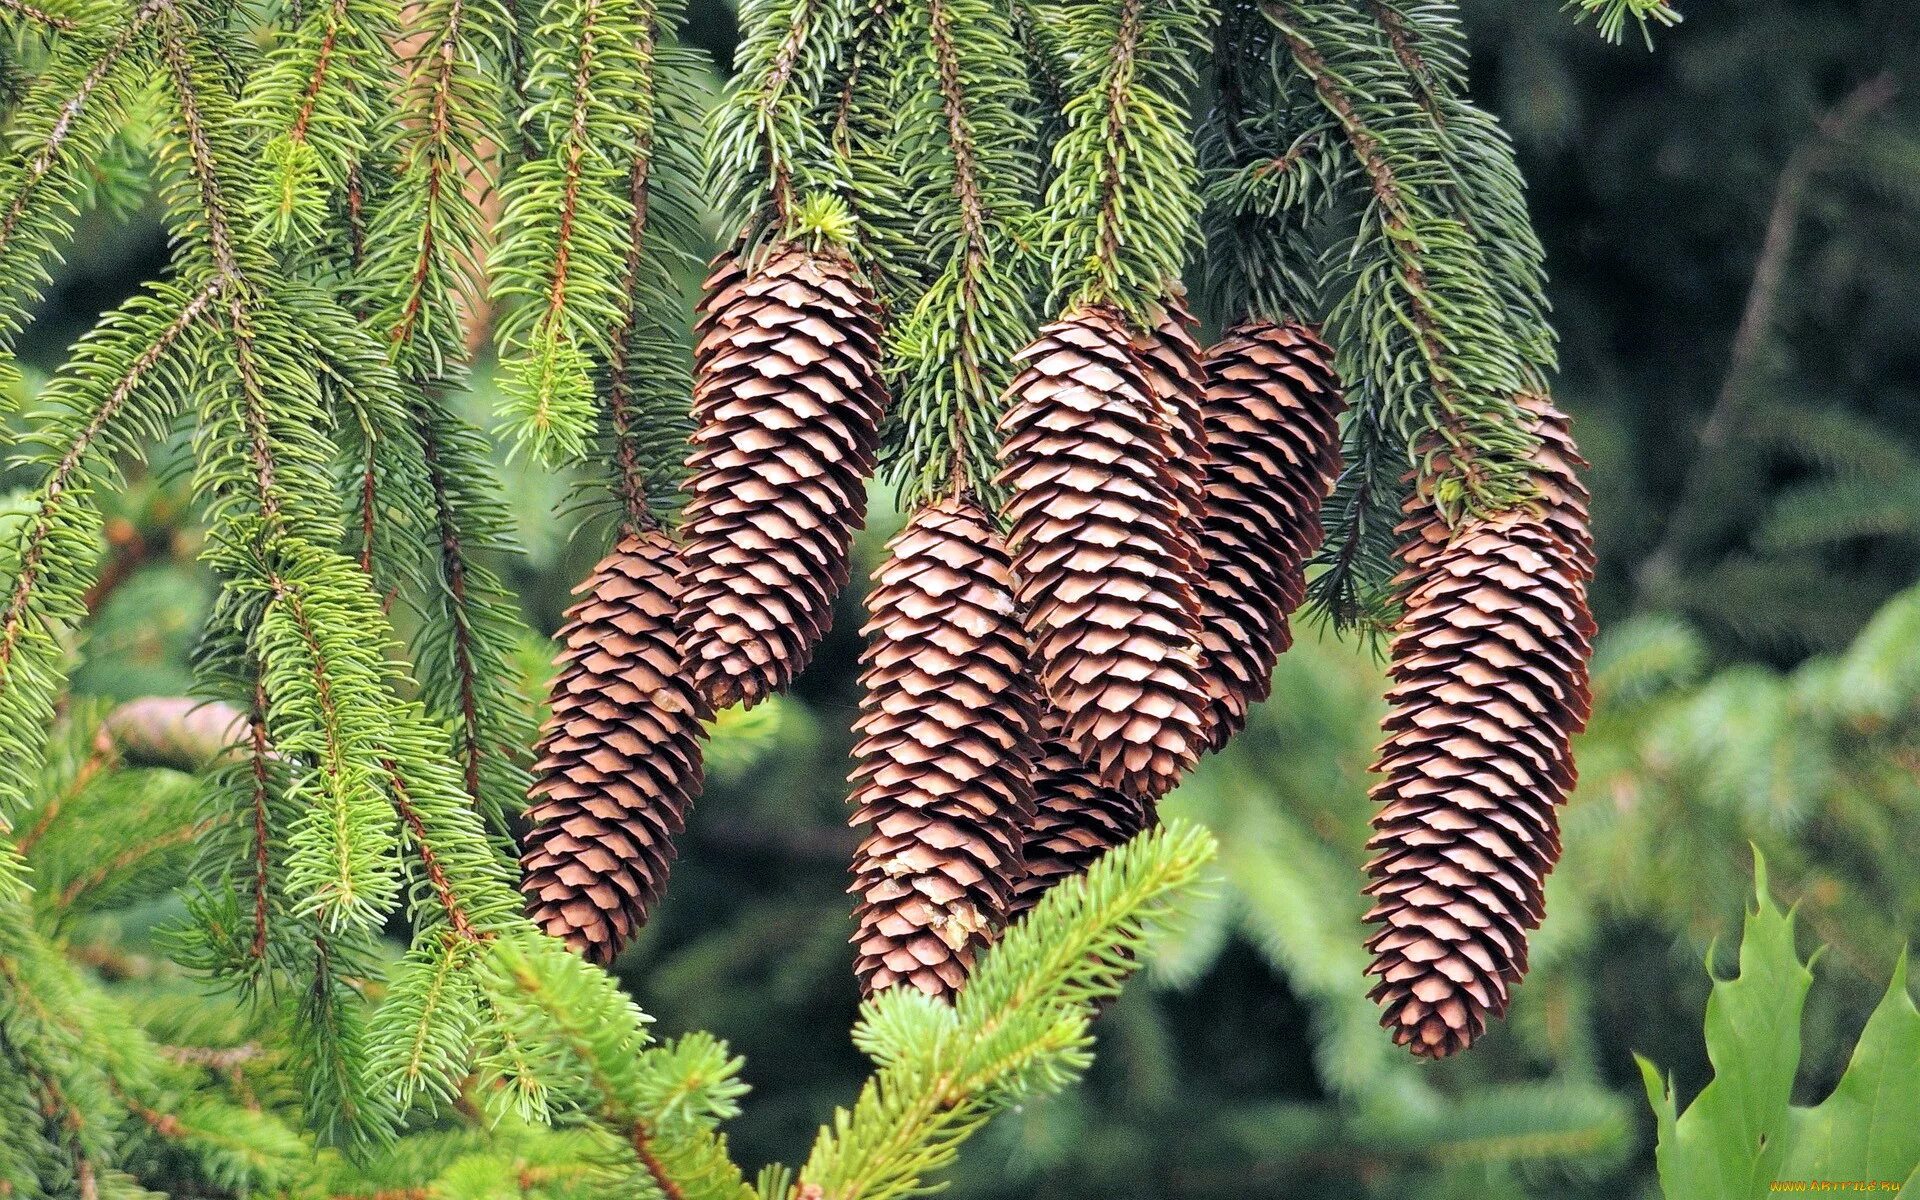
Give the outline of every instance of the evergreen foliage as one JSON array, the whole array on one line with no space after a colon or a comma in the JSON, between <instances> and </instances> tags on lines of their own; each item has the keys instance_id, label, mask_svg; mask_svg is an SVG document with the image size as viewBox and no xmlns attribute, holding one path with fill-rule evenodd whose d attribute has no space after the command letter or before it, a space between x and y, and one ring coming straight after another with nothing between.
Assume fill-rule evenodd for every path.
<instances>
[{"instance_id":1,"label":"evergreen foliage","mask_svg":"<svg viewBox=\"0 0 1920 1200\"><path fill-rule=\"evenodd\" d=\"M1177 819L1056 890L985 958L954 1008L892 993L863 1011L856 1036L875 1073L798 1170L741 1171L719 1126L744 1121L740 1060L699 1032L660 1042L614 980L536 937L518 914L510 836L524 793L539 653L517 593L565 558L557 544L516 556L524 497L576 490L591 559L611 524L641 530L671 516L687 411L689 278L716 241L843 250L878 291L893 398L882 456L906 506L966 490L990 505L1002 393L1040 317L1083 302L1115 305L1140 326L1187 284L1212 322L1308 320L1337 342L1353 408L1314 601L1337 622L1380 627L1392 612L1391 526L1414 485L1458 521L1530 503L1516 396L1541 390L1555 358L1535 237L1508 138L1471 96L1455 8L1380 0L1235 0L1227 3L746 0L736 75L712 114L705 56L683 43L678 3L339 0L262 8L178 0L5 3L5 151L0 153L0 348L10 356L62 258L145 203L168 237L162 276L109 310L29 396L0 546L10 579L0 633L0 1178L17 1195L260 1194L543 1194L898 1196L926 1190L993 1115L1022 1110L990 1136L1056 1136L1033 1156L1099 1179L1098 1147L1058 1133L1099 1102L1058 1094L1089 1067L1093 1012L1127 1064L1171 1038L1148 1000L1107 1003L1206 856L1206 839ZM1340 742L1332 712L1260 717L1280 748L1237 749L1171 803L1223 831L1225 885L1168 975L1217 972L1237 941L1255 944L1313 1024L1311 1097L1197 1122L1195 1153L1388 1156L1438 1195L1469 1161L1508 1191L1524 1170L1608 1170L1631 1135L1589 1043L1609 1001L1582 973L1620 921L1696 936L1723 914L1746 837L1773 842L1777 871L1813 893L1858 860L1866 885L1807 911L1849 962L1895 941L1914 871L1886 854L1911 811L1913 597L1898 598L1854 646L1721 596L1817 577L1838 562L1870 601L1890 592L1882 547L1913 542L1912 456L1848 410L1763 394L1731 443L1743 463L1791 463L1750 548L1686 529L1647 587L1746 636L1832 650L1792 670L1711 669L1711 639L1676 621L1623 623L1610 641L1587 785L1568 822L1569 858L1507 1046L1526 1066L1560 1055L1582 1066L1462 1096L1390 1055L1359 989L1351 780L1333 779L1286 811L1248 797L1276 756ZM214 750L155 765L70 686L79 670L124 688L112 615L130 512L161 496L166 594L198 636L194 689L235 716ZM839 947L773 912L740 924L753 949L649 943L667 996L745 960L796 991ZM1895 230L1911 208L1914 153L1881 107L1835 136L1809 177L1874 193ZM714 773L738 781L771 745L819 748L803 701L719 718ZM496 347L498 422L525 458L506 474L464 404L473 357ZM1607 38L1678 19L1662 0L1576 0ZM1855 1091L1793 1124L1842 1130ZM1366 670L1317 645L1312 669L1350 682ZM1330 699L1364 724L1359 692Z\"/></svg>"},{"instance_id":2,"label":"evergreen foliage","mask_svg":"<svg viewBox=\"0 0 1920 1200\"><path fill-rule=\"evenodd\" d=\"M181 1029L178 1014L143 1013L132 997L82 967L92 910L139 921L139 904L187 866L186 842L231 819L195 800L204 785L184 771L241 751L184 739L180 705L159 717L94 708L64 725L21 844L38 880L60 891L45 904L9 898L0 949L0 1045L10 1121L0 1142L0 1170L21 1195L137 1194L138 1184L297 1196L398 1188L449 1196L490 1195L504 1177L541 1196L593 1194L594 1188L721 1200L788 1194L755 1190L732 1160L718 1126L739 1113L742 1061L702 1032L653 1043L645 1016L603 971L527 928L517 915L510 875L496 856L463 850L486 842L452 768L443 762L415 775L396 765L387 781L420 874L409 880L410 903L429 932L397 963L370 942L308 920L309 942L275 961L298 984L282 997L292 1012L284 1042L262 1040L283 1019L274 1005L218 1004L204 1028ZM960 1141L1027 1094L1060 1088L1086 1066L1093 1009L1137 968L1145 939L1168 921L1213 852L1206 834L1186 825L1147 837L1112 855L1082 881L1056 889L1019 932L982 963L978 1001L904 1014L897 996L869 1007L855 1036L879 1069L858 1103L826 1129L799 1180L836 1196L897 1196L949 1162ZM170 766L135 766L129 758L151 743L187 748ZM143 852L100 861L102 839L129 836ZM129 793L170 798L125 811ZM386 975L376 1002L365 983L374 972ZM422 1109L443 1114L424 1126L407 1116ZM236 731L250 718L224 712Z\"/></svg>"}]
</instances>

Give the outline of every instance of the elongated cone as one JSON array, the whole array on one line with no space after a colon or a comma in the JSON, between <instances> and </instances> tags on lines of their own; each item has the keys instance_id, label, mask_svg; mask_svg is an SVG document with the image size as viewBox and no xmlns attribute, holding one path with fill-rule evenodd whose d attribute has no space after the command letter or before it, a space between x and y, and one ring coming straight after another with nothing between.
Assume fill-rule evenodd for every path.
<instances>
[{"instance_id":1,"label":"elongated cone","mask_svg":"<svg viewBox=\"0 0 1920 1200\"><path fill-rule=\"evenodd\" d=\"M751 274L734 258L722 258L707 282L698 334L693 415L695 422L683 528L688 579L679 617L683 651L696 684L716 709L737 702L750 706L792 684L830 624L834 601L848 580L851 537L863 523L866 479L872 474L884 393L878 369L879 333L876 300L849 260L793 246L775 249Z\"/></svg>"},{"instance_id":2,"label":"elongated cone","mask_svg":"<svg viewBox=\"0 0 1920 1200\"><path fill-rule=\"evenodd\" d=\"M686 676L672 620L681 593L679 552L664 531L627 534L575 592L584 596L569 611L558 635L563 647L539 746L522 858L522 886L530 916L540 927L596 963L608 964L637 932L662 894L691 803L702 787L702 720L710 711Z\"/></svg>"},{"instance_id":3,"label":"elongated cone","mask_svg":"<svg viewBox=\"0 0 1920 1200\"><path fill-rule=\"evenodd\" d=\"M1032 818L1035 702L1026 671L1028 647L1014 604L1008 554L988 515L968 499L950 499L920 510L891 542L871 595L856 757L853 823L867 830L853 861L855 969L866 995L900 984L946 999L958 992L978 952L1004 927L1021 869L1021 831Z\"/></svg>"},{"instance_id":4,"label":"elongated cone","mask_svg":"<svg viewBox=\"0 0 1920 1200\"><path fill-rule=\"evenodd\" d=\"M1321 509L1340 467L1339 417L1343 404L1330 349L1304 324L1254 321L1232 327L1207 356L1204 420L1208 459L1203 482L1204 504L1199 542L1205 573L1197 588L1208 708L1208 748L1218 751L1245 726L1249 708L1269 695L1274 664L1291 643L1290 617L1306 597L1305 567L1322 545Z\"/></svg>"},{"instance_id":5,"label":"elongated cone","mask_svg":"<svg viewBox=\"0 0 1920 1200\"><path fill-rule=\"evenodd\" d=\"M1086 306L1048 325L1019 357L1022 368L1010 388L999 481L1006 488L1017 591L1034 644L1036 672L1047 700L1060 715L1062 739L1092 770L1095 781L1139 799L1157 799L1176 783L1202 749L1204 693L1199 673L1196 619L1170 433L1120 314L1106 308Z\"/></svg>"},{"instance_id":6,"label":"elongated cone","mask_svg":"<svg viewBox=\"0 0 1920 1200\"><path fill-rule=\"evenodd\" d=\"M1209 460L1203 411L1207 388L1204 355L1192 332L1197 322L1182 298L1176 295L1162 307L1151 329L1134 337L1132 346L1149 391L1158 405L1161 423L1168 433L1170 456L1167 468L1178 509L1178 527L1181 551L1189 565L1189 584L1197 588L1203 573L1199 536L1204 503L1204 480Z\"/></svg>"},{"instance_id":7,"label":"elongated cone","mask_svg":"<svg viewBox=\"0 0 1920 1200\"><path fill-rule=\"evenodd\" d=\"M1421 1056L1442 1057L1468 1046L1506 1006L1527 965L1527 935L1544 917L1544 881L1560 853L1557 814L1576 778L1570 743L1590 715L1588 668L1593 626L1585 593L1595 567L1579 459L1564 416L1542 398L1523 397L1520 405L1533 419L1542 444L1535 460L1540 504L1469 522L1450 532L1425 504L1411 500L1402 526L1404 611L1392 645L1390 707L1380 759L1368 889L1377 901L1367 920L1382 927L1369 941L1377 983L1372 992L1396 1041Z\"/></svg>"},{"instance_id":8,"label":"elongated cone","mask_svg":"<svg viewBox=\"0 0 1920 1200\"><path fill-rule=\"evenodd\" d=\"M1033 908L1047 891L1063 880L1085 873L1103 854L1127 842L1153 824L1152 805L1092 781L1084 763L1060 741L1050 739L1040 743L1034 768L1035 814L1024 833L1025 872L1015 890L1010 919L1017 921Z\"/></svg>"}]
</instances>

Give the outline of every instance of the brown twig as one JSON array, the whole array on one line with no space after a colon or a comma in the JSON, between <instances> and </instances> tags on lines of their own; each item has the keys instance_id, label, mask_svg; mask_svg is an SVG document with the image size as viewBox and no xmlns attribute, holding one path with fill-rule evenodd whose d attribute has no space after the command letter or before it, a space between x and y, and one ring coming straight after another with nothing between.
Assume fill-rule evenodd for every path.
<instances>
[{"instance_id":1,"label":"brown twig","mask_svg":"<svg viewBox=\"0 0 1920 1200\"><path fill-rule=\"evenodd\" d=\"M1680 567L1697 514L1707 507L1704 494L1720 454L1735 433L1751 378L1776 315L1799 220L1812 179L1827 163L1829 154L1865 121L1893 101L1899 90L1898 80L1888 71L1862 82L1819 118L1810 134L1794 149L1780 173L1750 285L1731 346L1728 367L1713 406L1699 433L1699 451L1691 464L1661 541L1635 571L1636 596L1643 603L1671 584Z\"/></svg>"}]
</instances>

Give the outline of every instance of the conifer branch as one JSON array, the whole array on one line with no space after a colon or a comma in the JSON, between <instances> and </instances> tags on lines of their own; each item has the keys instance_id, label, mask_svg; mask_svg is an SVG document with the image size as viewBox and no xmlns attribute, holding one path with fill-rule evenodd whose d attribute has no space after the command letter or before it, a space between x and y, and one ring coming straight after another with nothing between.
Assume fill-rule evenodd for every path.
<instances>
[{"instance_id":1,"label":"conifer branch","mask_svg":"<svg viewBox=\"0 0 1920 1200\"><path fill-rule=\"evenodd\" d=\"M191 296L163 286L122 306L77 345L69 364L44 393L43 426L33 439L45 449L28 457L47 469L34 497L34 509L8 553L13 582L0 618L0 746L0 822L32 793L63 673L57 629L84 614L84 592L92 577L99 517L94 491L115 481L120 456L138 454L145 443L159 441L177 411L179 378L195 351L221 289L216 280Z\"/></svg>"},{"instance_id":2,"label":"conifer branch","mask_svg":"<svg viewBox=\"0 0 1920 1200\"><path fill-rule=\"evenodd\" d=\"M901 170L914 185L905 202L915 218L909 232L915 258L931 280L892 330L890 348L898 375L893 419L903 430L892 471L906 483L907 500L962 490L989 497L995 468L1000 400L1013 373L1013 358L1033 333L1031 229L1037 182L1031 102L1012 29L992 6L972 0L923 0L909 7L911 18L903 32L916 43L901 71L900 93L916 98L900 117Z\"/></svg>"},{"instance_id":3,"label":"conifer branch","mask_svg":"<svg viewBox=\"0 0 1920 1200\"><path fill-rule=\"evenodd\" d=\"M258 181L251 203L256 232L271 245L322 240L334 195L347 189L360 163L372 153L374 135L386 120L384 67L391 67L397 15L390 0L327 0L283 36L262 67L248 82L249 118L267 136L261 155L268 170Z\"/></svg>"},{"instance_id":4,"label":"conifer branch","mask_svg":"<svg viewBox=\"0 0 1920 1200\"><path fill-rule=\"evenodd\" d=\"M1194 57L1204 43L1206 6L1194 0L1150 4L1137 0L1103 0L1092 5L1034 5L1060 37L1070 97L1064 111L1066 128L1053 151L1053 175L1046 196L1045 241L1051 256L1054 308L1061 310L1076 304L1112 304L1143 323L1179 275L1197 236L1200 205L1185 96L1194 81Z\"/></svg>"},{"instance_id":5,"label":"conifer branch","mask_svg":"<svg viewBox=\"0 0 1920 1200\"><path fill-rule=\"evenodd\" d=\"M746 0L740 11L741 42L736 51L737 72L715 121L708 165L725 229L759 233L770 219L774 235L788 239L807 231L801 202L831 192L836 168L824 125L813 118L823 104L839 46L845 45L858 20L862 0Z\"/></svg>"},{"instance_id":6,"label":"conifer branch","mask_svg":"<svg viewBox=\"0 0 1920 1200\"><path fill-rule=\"evenodd\" d=\"M620 508L622 533L637 533L653 527L654 521L648 504L647 475L638 440L642 433L641 414L636 411L629 369L630 340L640 316L637 292L645 256L651 160L651 138L642 139L629 171L628 193L630 208L628 243L621 279L621 293L626 299L612 337L608 360L607 408L614 454L613 491Z\"/></svg>"},{"instance_id":7,"label":"conifer branch","mask_svg":"<svg viewBox=\"0 0 1920 1200\"><path fill-rule=\"evenodd\" d=\"M72 33L78 28L78 22L73 16L51 11L23 0L0 0L0 9L13 16L21 18L46 30L58 33Z\"/></svg>"},{"instance_id":8,"label":"conifer branch","mask_svg":"<svg viewBox=\"0 0 1920 1200\"><path fill-rule=\"evenodd\" d=\"M1343 349L1342 373L1352 387L1377 390L1396 435L1409 445L1429 427L1439 432L1448 450L1431 485L1437 502L1450 516L1501 511L1531 494L1526 459L1533 445L1512 399L1538 384L1529 346L1515 341L1503 291L1472 228L1427 190L1446 192L1446 174L1431 185L1436 164L1410 122L1432 128L1400 63L1361 14L1332 7L1309 9L1286 0L1264 0L1264 10L1279 29L1297 65L1342 131L1370 201L1352 254L1337 266L1345 289L1327 316L1329 334ZM1372 89L1359 89L1348 77L1364 72Z\"/></svg>"},{"instance_id":9,"label":"conifer branch","mask_svg":"<svg viewBox=\"0 0 1920 1200\"><path fill-rule=\"evenodd\" d=\"M122 122L137 68L151 24L166 0L144 0L111 35L98 43L92 36L63 38L18 111L12 133L18 144L32 144L31 154L9 155L0 167L0 301L0 346L9 345L46 277L46 265L71 233L71 215L80 205L92 166L104 156L107 144ZM22 4L20 11L41 11Z\"/></svg>"},{"instance_id":10,"label":"conifer branch","mask_svg":"<svg viewBox=\"0 0 1920 1200\"><path fill-rule=\"evenodd\" d=\"M1566 0L1562 7L1575 11L1577 20L1583 22L1591 17L1597 30L1607 41L1617 43L1622 39L1627 22L1631 20L1637 25L1648 48L1652 48L1653 27L1657 26L1670 28L1681 23L1682 15L1668 0Z\"/></svg>"},{"instance_id":11,"label":"conifer branch","mask_svg":"<svg viewBox=\"0 0 1920 1200\"><path fill-rule=\"evenodd\" d=\"M650 146L655 104L655 14L651 4L615 5L603 0L549 0L535 33L529 85L536 98L522 118L532 143L531 156L506 177L499 241L492 259L494 297L510 305L495 334L507 365L505 421L513 438L550 461L584 456L593 430L596 404L590 374L595 358L604 359L609 350L608 329L620 320L619 284L631 204L627 161Z\"/></svg>"},{"instance_id":12,"label":"conifer branch","mask_svg":"<svg viewBox=\"0 0 1920 1200\"><path fill-rule=\"evenodd\" d=\"M878 1066L851 1110L837 1110L832 1124L823 1128L803 1169L797 1194L825 1200L886 1200L925 1193L928 1175L952 1162L960 1144L996 1113L1030 1096L1059 1090L1085 1069L1092 1009L1136 969L1143 938L1166 922L1213 854L1211 839L1196 827L1172 825L1141 837L1101 858L1085 875L1054 888L985 955L952 1008L909 988L890 988L865 1005L854 1038Z\"/></svg>"},{"instance_id":13,"label":"conifer branch","mask_svg":"<svg viewBox=\"0 0 1920 1200\"><path fill-rule=\"evenodd\" d=\"M517 808L524 798L525 776L520 764L532 739L531 721L509 689L511 654L521 624L513 600L492 571L476 560L478 551L507 547L508 517L489 487L483 446L477 434L436 398L423 397L415 412L416 430L430 495L439 590L425 599L425 621L417 647L425 699L432 714L453 724L455 752L463 767L466 790L491 824L504 826L504 814Z\"/></svg>"}]
</instances>

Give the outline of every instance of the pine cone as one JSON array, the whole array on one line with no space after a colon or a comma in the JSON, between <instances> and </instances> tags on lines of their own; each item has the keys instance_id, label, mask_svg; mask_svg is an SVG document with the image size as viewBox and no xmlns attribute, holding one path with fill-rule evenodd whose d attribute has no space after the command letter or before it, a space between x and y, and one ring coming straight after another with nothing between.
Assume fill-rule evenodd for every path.
<instances>
[{"instance_id":1,"label":"pine cone","mask_svg":"<svg viewBox=\"0 0 1920 1200\"><path fill-rule=\"evenodd\" d=\"M863 524L866 478L872 473L884 393L878 370L879 330L875 297L847 260L788 246L776 250L751 274L735 258L723 258L707 282L696 354L693 443L683 529L688 580L679 615L683 651L696 684L716 709L736 702L751 705L788 686L805 667L829 625L835 599L848 580L851 535Z\"/></svg>"},{"instance_id":2,"label":"pine cone","mask_svg":"<svg viewBox=\"0 0 1920 1200\"><path fill-rule=\"evenodd\" d=\"M1023 368L1010 387L1000 483L1008 488L1017 591L1034 643L1036 669L1047 699L1060 715L1062 738L1092 769L1095 780L1138 799L1157 799L1175 784L1201 751L1204 696L1198 666L1197 628L1169 432L1121 317L1109 308L1082 308L1045 327L1019 358Z\"/></svg>"},{"instance_id":3,"label":"pine cone","mask_svg":"<svg viewBox=\"0 0 1920 1200\"><path fill-rule=\"evenodd\" d=\"M1162 426L1168 431L1171 456L1167 465L1174 497L1179 506L1181 549L1189 565L1191 586L1197 586L1203 570L1199 538L1208 456L1203 410L1207 386L1203 352L1191 331L1198 324L1183 300L1176 295L1163 307L1151 332L1136 335L1131 344L1149 389L1158 406Z\"/></svg>"},{"instance_id":4,"label":"pine cone","mask_svg":"<svg viewBox=\"0 0 1920 1200\"><path fill-rule=\"evenodd\" d=\"M1306 595L1305 566L1322 544L1321 508L1340 465L1339 417L1343 404L1330 350L1307 326L1256 321L1235 326L1208 354L1204 419L1209 458L1204 479L1205 502L1199 542L1206 573L1197 589L1208 701L1208 749L1218 751L1245 726L1249 707L1269 696L1274 662L1292 643L1289 619Z\"/></svg>"},{"instance_id":5,"label":"pine cone","mask_svg":"<svg viewBox=\"0 0 1920 1200\"><path fill-rule=\"evenodd\" d=\"M1047 891L1062 880L1083 874L1105 853L1127 842L1153 824L1152 806L1092 782L1086 767L1063 743L1051 739L1041 742L1034 766L1035 816L1025 830L1024 847L1025 872L1015 890L1010 919L1017 921L1033 908Z\"/></svg>"},{"instance_id":6,"label":"pine cone","mask_svg":"<svg viewBox=\"0 0 1920 1200\"><path fill-rule=\"evenodd\" d=\"M1543 886L1560 850L1556 806L1564 801L1576 778L1569 738L1583 728L1591 710L1587 667L1594 629L1585 594L1595 566L1578 458L1563 415L1543 399L1525 396L1519 403L1536 421L1538 505L1468 522L1452 532L1417 498L1407 505L1403 612L1392 647L1390 706L1374 796L1385 806L1375 815L1368 891L1377 901L1367 920L1384 927L1368 941L1379 981L1372 992L1396 1041L1421 1056L1442 1057L1464 1048L1507 1008L1510 991L1526 970L1526 935L1544 916Z\"/></svg>"},{"instance_id":7,"label":"pine cone","mask_svg":"<svg viewBox=\"0 0 1920 1200\"><path fill-rule=\"evenodd\" d=\"M568 612L558 636L563 645L535 767L520 883L534 923L595 963L608 964L643 925L663 891L692 799L702 789L701 721L710 711L685 676L672 621L681 591L680 553L665 533L655 530L625 536L575 592L586 594Z\"/></svg>"},{"instance_id":8,"label":"pine cone","mask_svg":"<svg viewBox=\"0 0 1920 1200\"><path fill-rule=\"evenodd\" d=\"M904 982L936 997L951 997L960 987L977 954L1004 926L1021 866L1021 830L1031 819L1034 700L1026 673L1027 645L1014 605L1007 551L986 513L969 500L951 499L920 510L890 544L871 595L856 757L853 823L870 829L854 856L852 893L858 896L855 970L867 995Z\"/></svg>"}]
</instances>

